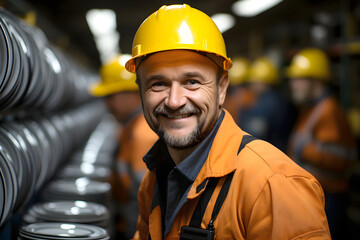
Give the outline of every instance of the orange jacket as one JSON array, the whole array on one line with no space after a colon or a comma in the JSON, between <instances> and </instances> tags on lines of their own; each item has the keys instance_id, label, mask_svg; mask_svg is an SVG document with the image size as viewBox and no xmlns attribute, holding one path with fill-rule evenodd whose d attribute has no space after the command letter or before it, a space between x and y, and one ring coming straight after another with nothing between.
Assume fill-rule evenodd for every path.
<instances>
[{"instance_id":1,"label":"orange jacket","mask_svg":"<svg viewBox=\"0 0 360 240\"><path fill-rule=\"evenodd\" d=\"M158 137L149 127L142 113L140 113L132 119L126 125L122 127L120 138L120 144L117 156L117 168L114 172L113 187L116 199L120 202L124 202L128 201L130 191L135 180L140 184L142 177L147 169L145 164L142 159L142 158L156 141Z\"/></svg>"},{"instance_id":2,"label":"orange jacket","mask_svg":"<svg viewBox=\"0 0 360 240\"><path fill-rule=\"evenodd\" d=\"M116 226L117 230L130 237L136 230L136 219L133 215L137 215L137 199L136 199L138 188L147 168L142 158L156 141L158 137L149 127L142 113L140 113L134 117L121 129L119 150L117 156L116 166L112 173L110 179L113 195L119 204L117 211L118 212Z\"/></svg>"},{"instance_id":3,"label":"orange jacket","mask_svg":"<svg viewBox=\"0 0 360 240\"><path fill-rule=\"evenodd\" d=\"M216 200L225 178L229 173L234 172L232 182L227 196L217 217L214 222L216 239L330 239L327 221L324 210L324 196L321 186L314 177L299 167L283 153L270 144L260 140L256 140L248 144L237 157L237 152L244 133L236 124L227 111L215 138L207 159L193 184L187 196L187 201L177 215L170 231L164 239L179 239L179 235L181 226L188 225L199 198L206 187L201 185L204 180L214 176L221 178L208 204L201 224L204 229L209 222ZM150 233L152 239L162 239L161 206L152 206L153 193L156 180L156 173L147 171L138 194L139 207L138 230L133 239L148 239Z\"/></svg>"},{"instance_id":4,"label":"orange jacket","mask_svg":"<svg viewBox=\"0 0 360 240\"><path fill-rule=\"evenodd\" d=\"M350 129L346 116L334 98L328 96L323 99L314 106L301 112L297 121L290 145L290 149L289 156L295 160L299 165L303 167L311 173L318 179L325 191L334 193L347 191L348 187L348 180L346 174L347 169L351 163L356 157L356 141Z\"/></svg>"}]
</instances>

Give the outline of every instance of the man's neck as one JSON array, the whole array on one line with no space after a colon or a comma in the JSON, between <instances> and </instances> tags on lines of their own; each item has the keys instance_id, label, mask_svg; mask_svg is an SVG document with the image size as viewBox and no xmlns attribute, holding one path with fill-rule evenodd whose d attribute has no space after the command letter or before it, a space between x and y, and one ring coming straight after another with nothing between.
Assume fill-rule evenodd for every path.
<instances>
[{"instance_id":1,"label":"man's neck","mask_svg":"<svg viewBox=\"0 0 360 240\"><path fill-rule=\"evenodd\" d=\"M169 146L167 146L169 153L171 157L175 164L176 165L180 164L183 160L187 157L196 149L197 145L195 146L190 148L184 149L178 150L180 149L175 149Z\"/></svg>"},{"instance_id":2,"label":"man's neck","mask_svg":"<svg viewBox=\"0 0 360 240\"><path fill-rule=\"evenodd\" d=\"M326 86L321 82L314 82L313 87L312 85L313 91L313 99L317 99L321 97L326 91Z\"/></svg>"}]
</instances>

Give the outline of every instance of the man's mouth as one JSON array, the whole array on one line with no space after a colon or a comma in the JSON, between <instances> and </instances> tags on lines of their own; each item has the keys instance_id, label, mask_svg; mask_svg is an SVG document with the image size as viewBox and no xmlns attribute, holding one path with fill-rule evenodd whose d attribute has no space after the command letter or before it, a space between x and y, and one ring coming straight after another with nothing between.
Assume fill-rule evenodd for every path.
<instances>
[{"instance_id":1,"label":"man's mouth","mask_svg":"<svg viewBox=\"0 0 360 240\"><path fill-rule=\"evenodd\" d=\"M172 114L174 115L168 114L160 114L163 116L169 119L180 119L189 117L193 115L192 113L188 113L186 114Z\"/></svg>"},{"instance_id":2,"label":"man's mouth","mask_svg":"<svg viewBox=\"0 0 360 240\"><path fill-rule=\"evenodd\" d=\"M171 109L165 106L160 106L154 109L154 115L158 117L161 116L163 117L171 120L172 119L176 120L177 119L185 119L194 116L198 115L202 112L197 108L189 104L186 105L178 109Z\"/></svg>"}]
</instances>

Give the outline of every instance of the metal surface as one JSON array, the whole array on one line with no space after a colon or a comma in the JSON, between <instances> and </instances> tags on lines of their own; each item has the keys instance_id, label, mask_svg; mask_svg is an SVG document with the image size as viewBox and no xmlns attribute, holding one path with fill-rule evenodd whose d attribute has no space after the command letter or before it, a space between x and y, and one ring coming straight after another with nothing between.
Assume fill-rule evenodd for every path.
<instances>
[{"instance_id":1,"label":"metal surface","mask_svg":"<svg viewBox=\"0 0 360 240\"><path fill-rule=\"evenodd\" d=\"M41 189L45 182L51 178L62 163L71 152L86 141L89 136L103 116L105 109L103 103L99 102L93 102L74 109L57 114L46 114L23 117L16 117L0 121L0 177L2 181L0 185L0 189L4 198L0 200L0 227L4 224L14 212L20 211L24 209L34 195ZM102 191L100 195L106 199L108 198L109 188L108 184L104 189L104 183L101 184ZM97 184L89 187L90 199L94 199L96 188Z\"/></svg>"},{"instance_id":2,"label":"metal surface","mask_svg":"<svg viewBox=\"0 0 360 240\"><path fill-rule=\"evenodd\" d=\"M22 227L20 231L20 235L21 239L55 239L59 240L66 239L72 239L95 240L102 240L109 239L107 232L102 228L90 225L80 224L53 223L36 223L28 225Z\"/></svg>"},{"instance_id":3,"label":"metal surface","mask_svg":"<svg viewBox=\"0 0 360 240\"><path fill-rule=\"evenodd\" d=\"M96 80L96 75L88 70L81 67L48 41L44 33L38 28L30 26L25 23L6 10L0 8L0 42L2 43L0 48L1 58L3 64L0 71L0 112L11 109L24 109L30 107L34 110L51 111L55 111L77 106L93 99L88 92L88 88Z\"/></svg>"}]
</instances>

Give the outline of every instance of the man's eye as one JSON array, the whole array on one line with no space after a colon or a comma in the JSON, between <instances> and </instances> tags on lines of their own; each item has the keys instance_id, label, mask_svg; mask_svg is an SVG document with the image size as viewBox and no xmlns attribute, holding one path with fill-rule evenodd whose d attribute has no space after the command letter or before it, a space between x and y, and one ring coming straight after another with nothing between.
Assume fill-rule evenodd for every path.
<instances>
[{"instance_id":1,"label":"man's eye","mask_svg":"<svg viewBox=\"0 0 360 240\"><path fill-rule=\"evenodd\" d=\"M160 87L165 85L161 82L157 82L152 85L154 87Z\"/></svg>"},{"instance_id":2,"label":"man's eye","mask_svg":"<svg viewBox=\"0 0 360 240\"><path fill-rule=\"evenodd\" d=\"M187 86L191 87L195 87L199 85L199 81L195 80L188 80L187 82Z\"/></svg>"},{"instance_id":3,"label":"man's eye","mask_svg":"<svg viewBox=\"0 0 360 240\"><path fill-rule=\"evenodd\" d=\"M188 84L193 85L198 83L198 82L194 80L190 80L189 79Z\"/></svg>"},{"instance_id":4,"label":"man's eye","mask_svg":"<svg viewBox=\"0 0 360 240\"><path fill-rule=\"evenodd\" d=\"M156 82L152 84L151 87L154 91L158 91L165 90L163 89L167 86L162 82Z\"/></svg>"}]
</instances>

